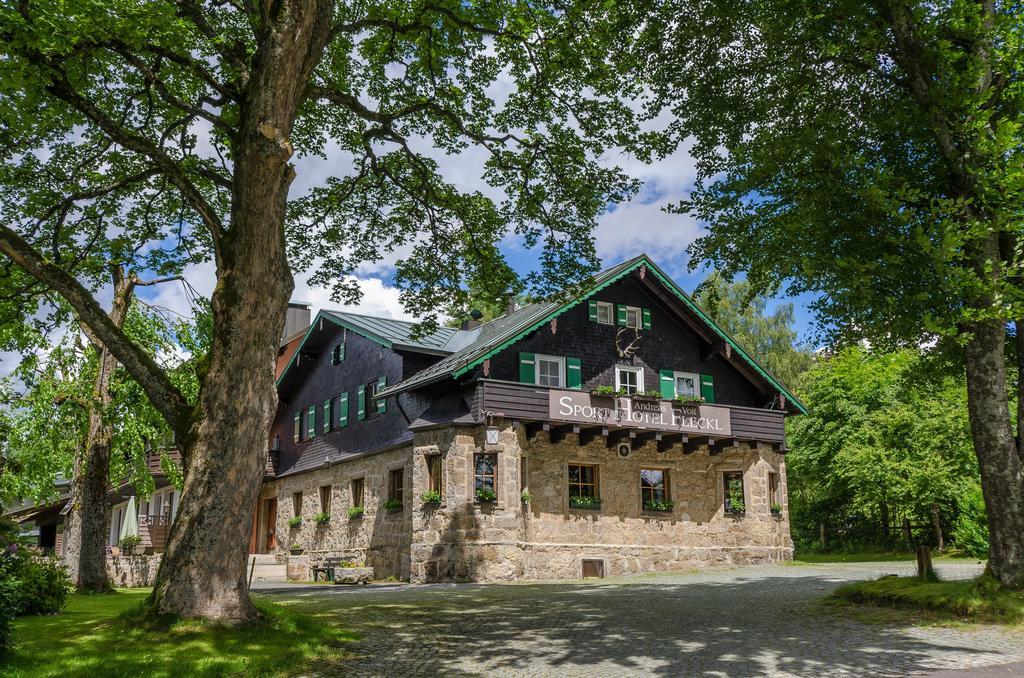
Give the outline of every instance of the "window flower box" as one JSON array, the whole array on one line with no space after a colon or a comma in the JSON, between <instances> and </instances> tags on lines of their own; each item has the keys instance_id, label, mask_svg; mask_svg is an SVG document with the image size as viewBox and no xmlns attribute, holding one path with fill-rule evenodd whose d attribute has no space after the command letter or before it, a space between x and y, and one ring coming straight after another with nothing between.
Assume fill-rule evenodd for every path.
<instances>
[{"instance_id":1,"label":"window flower box","mask_svg":"<svg viewBox=\"0 0 1024 678\"><path fill-rule=\"evenodd\" d=\"M661 393L657 391L645 391L631 394L630 398L635 401L657 402L661 400Z\"/></svg>"},{"instance_id":2,"label":"window flower box","mask_svg":"<svg viewBox=\"0 0 1024 678\"><path fill-rule=\"evenodd\" d=\"M360 519L364 516L365 510L365 506L353 506L348 509L347 514L350 520Z\"/></svg>"},{"instance_id":3,"label":"window flower box","mask_svg":"<svg viewBox=\"0 0 1024 678\"><path fill-rule=\"evenodd\" d=\"M297 543L290 545L290 551L291 555L301 555L304 551L303 547Z\"/></svg>"},{"instance_id":4,"label":"window flower box","mask_svg":"<svg viewBox=\"0 0 1024 678\"><path fill-rule=\"evenodd\" d=\"M597 510L601 509L601 500L599 497L583 496L572 496L569 500L570 508L578 509Z\"/></svg>"},{"instance_id":5,"label":"window flower box","mask_svg":"<svg viewBox=\"0 0 1024 678\"><path fill-rule=\"evenodd\" d=\"M421 493L421 499L424 505L433 506L439 505L441 502L441 495L439 491L435 490L429 490Z\"/></svg>"},{"instance_id":6,"label":"window flower box","mask_svg":"<svg viewBox=\"0 0 1024 678\"><path fill-rule=\"evenodd\" d=\"M294 516L288 520L288 524L290 528L299 528L302 523L302 516Z\"/></svg>"},{"instance_id":7,"label":"window flower box","mask_svg":"<svg viewBox=\"0 0 1024 678\"><path fill-rule=\"evenodd\" d=\"M621 389L617 391L614 387L605 385L607 386L599 386L590 391L592 397L610 399L616 397L622 397L626 396L625 390Z\"/></svg>"},{"instance_id":8,"label":"window flower box","mask_svg":"<svg viewBox=\"0 0 1024 678\"><path fill-rule=\"evenodd\" d=\"M328 524L330 520L330 514L325 512L321 512L316 514L313 518L314 522L319 526L323 526Z\"/></svg>"},{"instance_id":9,"label":"window flower box","mask_svg":"<svg viewBox=\"0 0 1024 678\"><path fill-rule=\"evenodd\" d=\"M650 500L643 503L643 510L649 512L661 512L668 513L673 511L674 505L673 501L666 501Z\"/></svg>"},{"instance_id":10,"label":"window flower box","mask_svg":"<svg viewBox=\"0 0 1024 678\"><path fill-rule=\"evenodd\" d=\"M680 394L675 397L675 402L684 405L697 405L705 403L705 399L701 396L688 394Z\"/></svg>"},{"instance_id":11,"label":"window flower box","mask_svg":"<svg viewBox=\"0 0 1024 678\"><path fill-rule=\"evenodd\" d=\"M497 502L497 496L494 490L489 488L478 488L475 494L477 502L490 504Z\"/></svg>"},{"instance_id":12,"label":"window flower box","mask_svg":"<svg viewBox=\"0 0 1024 678\"><path fill-rule=\"evenodd\" d=\"M782 508L781 504L777 503L773 503L770 508L771 515L777 518L782 518Z\"/></svg>"},{"instance_id":13,"label":"window flower box","mask_svg":"<svg viewBox=\"0 0 1024 678\"><path fill-rule=\"evenodd\" d=\"M398 499L390 499L385 501L383 505L384 510L390 513L396 513L402 511L403 507L403 502Z\"/></svg>"}]
</instances>

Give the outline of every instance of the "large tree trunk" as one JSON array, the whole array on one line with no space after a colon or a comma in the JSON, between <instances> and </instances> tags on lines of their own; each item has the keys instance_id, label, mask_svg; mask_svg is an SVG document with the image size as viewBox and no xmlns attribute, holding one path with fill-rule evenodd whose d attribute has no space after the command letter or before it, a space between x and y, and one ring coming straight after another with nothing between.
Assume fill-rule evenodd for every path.
<instances>
[{"instance_id":1,"label":"large tree trunk","mask_svg":"<svg viewBox=\"0 0 1024 678\"><path fill-rule=\"evenodd\" d=\"M116 357L90 336L98 355L98 364L89 411L87 438L84 447L79 450L72 482L71 507L64 530L65 559L71 579L79 591L102 592L110 589L105 566L105 553L110 522L110 506L108 500L111 449L113 433L108 410L111 403L110 384L117 365ZM118 329L123 326L133 295L134 283L132 278L126 278L118 266L113 271L114 294L110 319Z\"/></svg>"},{"instance_id":2,"label":"large tree trunk","mask_svg":"<svg viewBox=\"0 0 1024 678\"><path fill-rule=\"evenodd\" d=\"M1024 470L1018 453L1010 416L1005 369L1005 325L997 319L975 324L971 329L973 335L966 348L966 364L968 380L968 405L974 445L978 460L989 525L989 551L988 572L1005 586L1024 587Z\"/></svg>"},{"instance_id":3,"label":"large tree trunk","mask_svg":"<svg viewBox=\"0 0 1024 678\"><path fill-rule=\"evenodd\" d=\"M201 379L200 400L191 438L184 442L185 480L179 509L150 601L159 612L236 624L253 620L255 615L246 584L245 565L251 518L265 469L268 447L268 433L277 405L274 370L287 304L293 285L284 247L284 222L287 193L295 171L288 163L292 150L288 137L307 82L328 38L333 3L293 1L263 5L265 32L253 61L252 77L242 109L241 138L236 141L231 223L218 245L218 279L212 300L215 332L205 374Z\"/></svg>"}]
</instances>

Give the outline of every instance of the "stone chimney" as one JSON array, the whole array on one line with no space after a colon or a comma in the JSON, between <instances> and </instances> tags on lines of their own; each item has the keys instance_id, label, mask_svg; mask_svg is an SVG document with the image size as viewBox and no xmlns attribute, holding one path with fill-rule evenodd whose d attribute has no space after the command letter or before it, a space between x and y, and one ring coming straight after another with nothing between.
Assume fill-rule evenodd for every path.
<instances>
[{"instance_id":1,"label":"stone chimney","mask_svg":"<svg viewBox=\"0 0 1024 678\"><path fill-rule=\"evenodd\" d=\"M512 314L517 310L516 299L514 294L509 294L506 300L506 304L505 315L507 316Z\"/></svg>"},{"instance_id":2,"label":"stone chimney","mask_svg":"<svg viewBox=\"0 0 1024 678\"><path fill-rule=\"evenodd\" d=\"M469 330L474 329L482 325L481 319L483 315L481 311L477 309L472 309L467 315L467 316L462 322L460 326L460 330Z\"/></svg>"}]
</instances>

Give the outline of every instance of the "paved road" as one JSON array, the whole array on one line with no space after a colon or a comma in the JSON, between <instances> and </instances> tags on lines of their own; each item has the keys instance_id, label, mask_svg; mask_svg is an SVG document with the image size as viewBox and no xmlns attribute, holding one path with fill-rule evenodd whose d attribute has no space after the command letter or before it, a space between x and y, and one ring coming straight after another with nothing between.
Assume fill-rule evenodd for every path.
<instances>
[{"instance_id":1,"label":"paved road","mask_svg":"<svg viewBox=\"0 0 1024 678\"><path fill-rule=\"evenodd\" d=\"M845 581L901 572L908 564L772 566L544 584L385 586L306 589L288 588L265 592L280 601L293 603L363 634L352 658L337 664L317 667L318 676L393 676L476 675L499 676L639 676L804 677L940 675L944 678L977 675L1024 676L1024 633L991 626L925 627L902 628L857 622L816 603L824 594ZM948 578L974 576L977 567L943 564L939 574Z\"/></svg>"}]
</instances>

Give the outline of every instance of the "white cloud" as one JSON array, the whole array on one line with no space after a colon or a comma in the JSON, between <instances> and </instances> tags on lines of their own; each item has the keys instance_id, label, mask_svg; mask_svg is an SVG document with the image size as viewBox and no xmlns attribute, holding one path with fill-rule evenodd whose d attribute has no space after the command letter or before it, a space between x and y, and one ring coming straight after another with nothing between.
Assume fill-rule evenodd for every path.
<instances>
[{"instance_id":1,"label":"white cloud","mask_svg":"<svg viewBox=\"0 0 1024 678\"><path fill-rule=\"evenodd\" d=\"M651 202L634 201L618 205L615 210L605 214L601 219L595 232L598 255L604 260L621 261L643 253L649 254L657 261L673 260L686 256L686 249L699 235L701 228L692 216L665 213L665 206L680 199L678 195L665 197Z\"/></svg>"}]
</instances>

